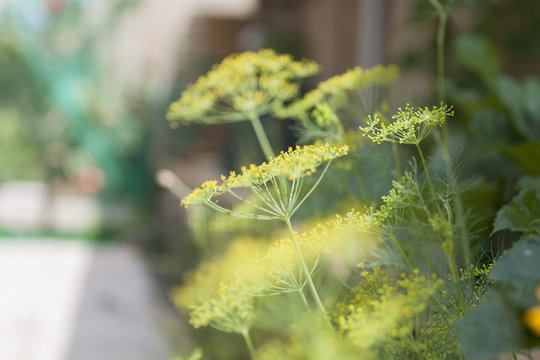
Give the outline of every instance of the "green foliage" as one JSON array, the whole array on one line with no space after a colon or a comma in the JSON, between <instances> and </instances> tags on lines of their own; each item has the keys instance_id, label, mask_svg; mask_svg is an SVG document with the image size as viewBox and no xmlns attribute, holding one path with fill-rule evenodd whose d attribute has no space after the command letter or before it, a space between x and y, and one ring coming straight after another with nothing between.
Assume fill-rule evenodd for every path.
<instances>
[{"instance_id":1,"label":"green foliage","mask_svg":"<svg viewBox=\"0 0 540 360\"><path fill-rule=\"evenodd\" d=\"M236 238L229 249L196 270L179 292L180 305L188 308L195 326L207 325L241 334L252 358L267 359L484 359L537 344L540 325L538 262L539 183L535 164L537 135L536 80L515 81L503 74L502 63L491 43L479 36L462 37L456 44L458 61L474 75L466 85L444 79L444 37L447 18L456 2L431 0L423 3L438 15L438 85L440 106L399 108L393 116L382 96L369 97L373 89L387 89L395 80L398 70L391 66L365 70L357 68L326 80L304 96L284 92L291 97L273 104L270 93L252 108L277 117L294 119L301 141L315 144L275 155L256 116L247 117L244 106L229 107L226 119L249 119L268 161L203 185L183 201L186 206L204 204L223 213L249 220L279 220L289 233L277 232L239 246ZM221 100L191 99L195 85L174 106L174 112L190 111L203 100L205 117L223 110ZM500 230L522 231L523 237L501 258L495 243L505 235ZM458 104L451 128L446 121L455 109L442 103L446 90ZM520 194L496 213L519 178ZM244 82L232 82L223 87L231 94L246 90ZM226 206L226 192L242 203L241 210ZM225 318L237 327L201 320L201 314L211 319ZM408 152L403 144L416 145L418 159ZM251 301L245 312L236 311L243 300ZM258 83L257 76L249 75L243 81ZM464 147L463 156L456 156L455 146ZM305 186L316 169L320 175ZM240 193L240 187L250 190L250 197ZM231 296L229 303L218 299L223 295ZM216 94L224 90L216 83ZM487 227L494 222L492 236Z\"/></svg>"},{"instance_id":2,"label":"green foliage","mask_svg":"<svg viewBox=\"0 0 540 360\"><path fill-rule=\"evenodd\" d=\"M531 141L537 139L540 135L540 107L536 100L540 94L540 83L538 79L532 78L525 79L521 83L505 75L501 75L497 80L496 85L496 90L501 102L506 108L509 113L512 123L518 133L525 139Z\"/></svg>"},{"instance_id":3,"label":"green foliage","mask_svg":"<svg viewBox=\"0 0 540 360\"><path fill-rule=\"evenodd\" d=\"M537 160L540 156L540 142L536 141L537 142L524 142L514 146L505 147L503 150L505 154L528 173L532 175L540 175L540 165Z\"/></svg>"},{"instance_id":4,"label":"green foliage","mask_svg":"<svg viewBox=\"0 0 540 360\"><path fill-rule=\"evenodd\" d=\"M5 168L1 178L14 177L38 179L45 181L72 181L86 167L98 168L104 176L104 194L115 198L144 200L150 189L152 180L148 165L149 127L147 123L156 101L135 87L128 91L116 82L111 81L111 69L109 64L98 59L104 48L102 33L113 34L119 23L118 19L126 15L133 0L114 0L100 15L103 28L97 32L81 25L87 23L87 16L96 10L93 3L85 2L51 5L63 9L54 13L47 8L47 4L35 1L31 4L11 3L2 8L0 27L0 82L4 85L0 92L0 112L15 112L20 133L11 143L15 145L10 152L14 155L19 152L17 148L24 147L26 154L18 166ZM0 158L7 157L8 153L1 152ZM39 12L39 20L31 14Z\"/></svg>"},{"instance_id":5,"label":"green foliage","mask_svg":"<svg viewBox=\"0 0 540 360\"><path fill-rule=\"evenodd\" d=\"M533 190L523 190L508 204L502 207L497 214L493 227L493 233L502 230L507 230L523 232L527 234L536 234L540 233L540 192Z\"/></svg>"},{"instance_id":6,"label":"green foliage","mask_svg":"<svg viewBox=\"0 0 540 360\"><path fill-rule=\"evenodd\" d=\"M484 298L481 304L467 313L464 319L460 322L458 327L465 353L472 359L490 359L503 352L516 348L520 346L519 340L521 336L519 324L516 320L517 314L514 310L510 310L505 302L497 294L490 292Z\"/></svg>"},{"instance_id":7,"label":"green foliage","mask_svg":"<svg viewBox=\"0 0 540 360\"><path fill-rule=\"evenodd\" d=\"M501 289L506 299L510 300L513 304L523 308L531 307L538 304L534 296L535 289L540 283L540 265L538 261L540 254L540 236L534 236L517 243L497 261L490 274L496 284L496 288Z\"/></svg>"},{"instance_id":8,"label":"green foliage","mask_svg":"<svg viewBox=\"0 0 540 360\"><path fill-rule=\"evenodd\" d=\"M39 179L42 175L42 170L39 159L40 157L37 149L31 141L32 139L27 136L24 130L24 125L15 109L0 109L0 182L9 180L14 178L21 179Z\"/></svg>"},{"instance_id":9,"label":"green foliage","mask_svg":"<svg viewBox=\"0 0 540 360\"><path fill-rule=\"evenodd\" d=\"M187 357L185 358L181 356L174 357L173 360L201 360L203 356L203 353L201 349L197 348L198 349L193 350L191 354Z\"/></svg>"},{"instance_id":10,"label":"green foliage","mask_svg":"<svg viewBox=\"0 0 540 360\"><path fill-rule=\"evenodd\" d=\"M464 35L457 40L455 46L455 52L457 60L463 65L472 71L480 75L484 81L489 83L498 76L500 75L501 69L501 65L497 54L491 43L483 37L478 35Z\"/></svg>"},{"instance_id":11,"label":"green foliage","mask_svg":"<svg viewBox=\"0 0 540 360\"><path fill-rule=\"evenodd\" d=\"M496 262L490 274L495 285L476 307L470 310L459 323L458 329L465 353L472 359L489 359L504 351L508 351L524 347L539 345L540 339L533 336L526 329L522 315L524 311L538 304L539 300L535 299L535 289L540 285L540 266L538 260L540 256L540 238L536 236L522 241L513 246L501 259Z\"/></svg>"}]
</instances>

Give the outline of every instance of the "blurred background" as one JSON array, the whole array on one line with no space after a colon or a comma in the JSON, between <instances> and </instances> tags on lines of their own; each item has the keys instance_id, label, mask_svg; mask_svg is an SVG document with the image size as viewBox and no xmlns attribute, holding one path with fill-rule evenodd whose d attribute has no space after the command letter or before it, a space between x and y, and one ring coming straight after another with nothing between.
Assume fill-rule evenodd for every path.
<instances>
[{"instance_id":1,"label":"blurred background","mask_svg":"<svg viewBox=\"0 0 540 360\"><path fill-rule=\"evenodd\" d=\"M392 91L391 104L422 103L435 99L435 43L437 15L428 1L410 0L0 0L0 293L0 359L169 359L175 354L188 353L196 343L184 316L175 309L169 298L169 289L208 252L205 243L224 241L210 237L208 214L197 214L198 227L187 221L176 195L243 164L262 160L248 124L242 123L207 127L194 125L172 129L164 117L169 104L178 98L184 88L230 53L265 48L315 60L322 66L321 74L305 83L305 90L352 67L394 63L400 65L402 76ZM451 0L445 2L451 12L446 44L449 103L465 108L462 117L483 122L489 109L498 111L497 116L522 116L538 125L540 117L540 4L537 0L505 0L491 1ZM263 121L270 135L283 148L296 142L289 122ZM490 92L492 83L503 75L507 86Z\"/></svg>"}]
</instances>

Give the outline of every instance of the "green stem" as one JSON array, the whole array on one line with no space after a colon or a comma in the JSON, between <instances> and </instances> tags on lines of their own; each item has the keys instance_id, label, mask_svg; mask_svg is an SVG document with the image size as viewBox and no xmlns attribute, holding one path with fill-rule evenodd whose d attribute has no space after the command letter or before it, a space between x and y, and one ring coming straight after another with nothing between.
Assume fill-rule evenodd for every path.
<instances>
[{"instance_id":1,"label":"green stem","mask_svg":"<svg viewBox=\"0 0 540 360\"><path fill-rule=\"evenodd\" d=\"M437 78L439 97L444 104L445 100L445 96L444 81L445 75L444 66L444 45L446 29L447 21L448 17L442 4L437 0L430 0L432 6L436 9L439 19L436 43L437 41L437 72L438 80Z\"/></svg>"},{"instance_id":2,"label":"green stem","mask_svg":"<svg viewBox=\"0 0 540 360\"><path fill-rule=\"evenodd\" d=\"M329 327L334 331L333 327L328 317L325 309L319 296L305 261L291 224L290 219L287 218L285 222L289 231L294 244L296 249L297 254L299 259L308 283L312 295L320 311L322 312Z\"/></svg>"},{"instance_id":3,"label":"green stem","mask_svg":"<svg viewBox=\"0 0 540 360\"><path fill-rule=\"evenodd\" d=\"M517 355L515 351L513 350L511 350L512 355L513 359L513 360L517 360Z\"/></svg>"},{"instance_id":4,"label":"green stem","mask_svg":"<svg viewBox=\"0 0 540 360\"><path fill-rule=\"evenodd\" d=\"M329 160L326 165L324 169L315 183L310 189L303 197L294 207L293 209L289 211L288 215L288 219L294 214L307 198L308 198L318 185L322 179L329 167L332 160Z\"/></svg>"},{"instance_id":5,"label":"green stem","mask_svg":"<svg viewBox=\"0 0 540 360\"><path fill-rule=\"evenodd\" d=\"M446 254L449 265L450 270L454 285L456 290L456 295L463 315L464 313L465 315L466 307L463 297L459 288L459 279L457 271L457 268L455 260L453 253L453 251L449 251L445 250L445 254Z\"/></svg>"},{"instance_id":6,"label":"green stem","mask_svg":"<svg viewBox=\"0 0 540 360\"><path fill-rule=\"evenodd\" d=\"M300 289L302 288L298 289L299 294L304 304L308 310L308 311L312 311L311 310L308 303L306 298L304 294L302 289Z\"/></svg>"},{"instance_id":7,"label":"green stem","mask_svg":"<svg viewBox=\"0 0 540 360\"><path fill-rule=\"evenodd\" d=\"M445 61L444 46L448 15L439 0L429 0L437 12L439 20L438 25L436 41L437 47L437 84L439 100L443 103L446 103L445 84ZM441 128L443 150L444 148L444 157L448 170L450 167L450 162L449 147L447 126L446 125Z\"/></svg>"},{"instance_id":8,"label":"green stem","mask_svg":"<svg viewBox=\"0 0 540 360\"><path fill-rule=\"evenodd\" d=\"M275 153L273 151L267 136L259 118L259 116L255 113L248 113L247 116L251 123L261 147L267 159L269 160L274 157L275 157Z\"/></svg>"},{"instance_id":9,"label":"green stem","mask_svg":"<svg viewBox=\"0 0 540 360\"><path fill-rule=\"evenodd\" d=\"M243 335L244 340L249 351L250 357L253 360L257 359L256 358L256 356L255 349L253 343L249 334L249 330L248 329L244 329L242 332L242 337Z\"/></svg>"},{"instance_id":10,"label":"green stem","mask_svg":"<svg viewBox=\"0 0 540 360\"><path fill-rule=\"evenodd\" d=\"M427 166L423 153L419 144L418 142L416 145L416 146L418 150L424 169L430 188L432 195L435 196L435 192Z\"/></svg>"},{"instance_id":11,"label":"green stem","mask_svg":"<svg viewBox=\"0 0 540 360\"><path fill-rule=\"evenodd\" d=\"M388 237L390 237L394 244L397 248L402 256L408 267L411 271L411 273L414 269L402 246L401 245L394 234L392 234Z\"/></svg>"},{"instance_id":12,"label":"green stem","mask_svg":"<svg viewBox=\"0 0 540 360\"><path fill-rule=\"evenodd\" d=\"M392 147L394 156L394 159L396 167L396 174L398 181L401 177L401 169L400 160L399 156L398 147L396 143L392 143Z\"/></svg>"}]
</instances>

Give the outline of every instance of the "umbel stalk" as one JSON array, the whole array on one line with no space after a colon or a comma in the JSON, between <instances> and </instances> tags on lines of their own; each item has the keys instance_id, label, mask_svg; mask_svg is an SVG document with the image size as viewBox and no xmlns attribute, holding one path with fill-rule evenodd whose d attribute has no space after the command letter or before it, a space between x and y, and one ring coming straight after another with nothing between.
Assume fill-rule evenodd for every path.
<instances>
[{"instance_id":1,"label":"umbel stalk","mask_svg":"<svg viewBox=\"0 0 540 360\"><path fill-rule=\"evenodd\" d=\"M268 161L269 160L274 157L275 157L275 153L273 151L269 141L258 115L255 113L248 113L247 116L251 123L264 154Z\"/></svg>"},{"instance_id":2,"label":"umbel stalk","mask_svg":"<svg viewBox=\"0 0 540 360\"><path fill-rule=\"evenodd\" d=\"M307 280L309 288L318 308L323 314L328 325L333 331L333 327L328 318L326 311L317 291L312 279L311 274L309 270L305 261L291 223L289 218L285 222L288 228L296 250L299 259Z\"/></svg>"}]
</instances>

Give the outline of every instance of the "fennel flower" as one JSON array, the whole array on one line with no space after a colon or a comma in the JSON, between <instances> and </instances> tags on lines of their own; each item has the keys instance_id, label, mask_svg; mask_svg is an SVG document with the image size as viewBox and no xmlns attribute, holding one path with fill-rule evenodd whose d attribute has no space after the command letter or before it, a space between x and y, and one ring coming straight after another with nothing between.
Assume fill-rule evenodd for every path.
<instances>
[{"instance_id":1,"label":"fennel flower","mask_svg":"<svg viewBox=\"0 0 540 360\"><path fill-rule=\"evenodd\" d=\"M376 115L372 117L370 116L365 127L359 127L363 134L377 144L387 141L396 143L418 145L423 139L427 137L436 126L441 126L445 123L446 117L453 116L454 112L447 105L435 106L431 109L423 108L416 110L407 104L404 110L399 108L397 114L392 116L393 122L388 124L384 122L380 116Z\"/></svg>"},{"instance_id":2,"label":"fennel flower","mask_svg":"<svg viewBox=\"0 0 540 360\"><path fill-rule=\"evenodd\" d=\"M232 171L227 178L223 175L220 182L214 180L205 182L182 200L182 204L187 207L199 204L206 204L216 210L240 216L243 215L224 208L211 200L225 193L229 193L243 201L249 202L235 193L232 189L239 188L248 188L263 202L261 206L254 204L256 208L263 213L259 215L254 214L250 217L262 219L281 219L292 215L309 194L311 190L306 194L302 195L303 178L314 174L319 166L332 160L348 153L348 146L332 147L328 145L319 146L309 145L301 147L291 148L282 152L277 156L257 166L252 164L248 167L242 167L240 174Z\"/></svg>"},{"instance_id":3,"label":"fennel flower","mask_svg":"<svg viewBox=\"0 0 540 360\"><path fill-rule=\"evenodd\" d=\"M195 83L188 86L179 99L170 105L166 118L170 121L180 120L187 123L191 122L210 124L233 122L247 120L246 114L252 113L260 116L269 113L277 106L297 95L299 88L299 80L318 73L318 65L314 62L306 60L296 61L289 55L280 55L269 49L264 49L257 52L247 52L239 54L234 54L224 59L219 65L215 65L206 75L199 78Z\"/></svg>"}]
</instances>

